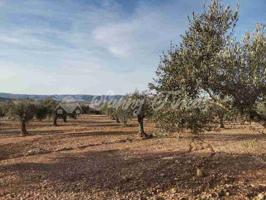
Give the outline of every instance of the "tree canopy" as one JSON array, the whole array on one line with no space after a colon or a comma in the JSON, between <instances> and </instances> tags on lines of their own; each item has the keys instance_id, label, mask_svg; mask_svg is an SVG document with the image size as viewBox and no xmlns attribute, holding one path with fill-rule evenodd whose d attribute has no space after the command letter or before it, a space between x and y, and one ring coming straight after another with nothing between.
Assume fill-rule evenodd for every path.
<instances>
[{"instance_id":1,"label":"tree canopy","mask_svg":"<svg viewBox=\"0 0 266 200\"><path fill-rule=\"evenodd\" d=\"M176 98L180 101L186 101L187 106L179 107L178 122L188 128L194 130L207 124L214 117L209 115L210 113L208 108L210 104L219 107L222 111L227 112L236 109L242 114L254 115L262 117L254 108L257 102L265 98L266 90L266 55L265 57L266 47L265 26L258 25L254 34L247 33L243 41L238 42L233 36L234 30L238 20L238 9L234 10L232 8L223 6L220 0L212 0L209 6L200 14L193 14L189 21L189 25L188 29L182 37L180 44L175 46L171 44L170 50L162 56L161 61L156 73L156 77L154 83L150 84L150 88L158 94L166 94L171 92L176 95L169 98L170 102L172 98ZM178 111L171 110L166 104L163 109L176 114L177 116ZM209 116L209 119L202 116Z\"/></svg>"}]
</instances>

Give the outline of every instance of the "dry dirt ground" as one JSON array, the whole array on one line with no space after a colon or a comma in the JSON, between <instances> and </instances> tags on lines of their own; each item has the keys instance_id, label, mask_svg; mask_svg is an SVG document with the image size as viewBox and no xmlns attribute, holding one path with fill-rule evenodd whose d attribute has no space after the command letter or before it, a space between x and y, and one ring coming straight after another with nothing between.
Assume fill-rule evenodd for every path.
<instances>
[{"instance_id":1,"label":"dry dirt ground","mask_svg":"<svg viewBox=\"0 0 266 200\"><path fill-rule=\"evenodd\" d=\"M70 120L66 123L60 122L59 127L53 127L49 121L31 123L28 128L31 136L23 137L19 136L18 124L11 121L0 121L0 199L93 199L151 199L155 200L172 199L237 199L241 200L248 199L266 199L266 135L260 132L264 131L256 125L229 125L224 129L207 132L197 137L193 137L188 133L183 133L179 139L176 135L164 136L157 135L151 139L141 140L137 134L138 128L136 123L132 122L125 128L104 116L98 115L84 115L76 120ZM146 129L149 134L158 132L151 123L147 123Z\"/></svg>"}]
</instances>

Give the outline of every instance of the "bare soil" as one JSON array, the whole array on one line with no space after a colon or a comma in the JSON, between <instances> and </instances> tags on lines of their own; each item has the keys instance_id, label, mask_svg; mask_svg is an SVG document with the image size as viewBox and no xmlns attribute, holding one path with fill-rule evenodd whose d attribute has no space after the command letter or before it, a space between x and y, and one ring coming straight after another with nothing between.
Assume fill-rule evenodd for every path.
<instances>
[{"instance_id":1,"label":"bare soil","mask_svg":"<svg viewBox=\"0 0 266 200\"><path fill-rule=\"evenodd\" d=\"M11 120L0 120L0 199L78 199L139 199L143 200L148 199L158 200L167 199L237 199L241 200L248 199L266 199L266 135L261 133L266 131L257 124L245 125L236 124L232 125L226 125L226 129L219 129L207 132L197 137L185 132L179 137L175 134L164 136L157 135L151 139L139 139L137 123L133 120L126 128L102 115L83 115L77 120L71 119L66 123L60 122L58 127L53 127L51 121L35 122L29 123L28 130L32 135L25 137L19 136L19 125ZM157 131L153 124L146 122L146 133L156 133Z\"/></svg>"}]
</instances>

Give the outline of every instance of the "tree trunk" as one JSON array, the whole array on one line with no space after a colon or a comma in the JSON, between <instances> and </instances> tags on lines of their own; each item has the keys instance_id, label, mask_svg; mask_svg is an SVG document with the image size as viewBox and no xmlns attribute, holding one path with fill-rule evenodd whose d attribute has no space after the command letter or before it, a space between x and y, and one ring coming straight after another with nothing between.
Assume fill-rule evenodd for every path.
<instances>
[{"instance_id":1,"label":"tree trunk","mask_svg":"<svg viewBox=\"0 0 266 200\"><path fill-rule=\"evenodd\" d=\"M222 115L219 116L220 122L220 128L225 128L224 123L224 116Z\"/></svg>"},{"instance_id":2,"label":"tree trunk","mask_svg":"<svg viewBox=\"0 0 266 200\"><path fill-rule=\"evenodd\" d=\"M143 137L147 138L149 136L145 133L144 128L144 117L140 116L138 116L139 130L140 136Z\"/></svg>"},{"instance_id":3,"label":"tree trunk","mask_svg":"<svg viewBox=\"0 0 266 200\"><path fill-rule=\"evenodd\" d=\"M123 125L126 126L127 124L127 119L124 115L123 120Z\"/></svg>"},{"instance_id":4,"label":"tree trunk","mask_svg":"<svg viewBox=\"0 0 266 200\"><path fill-rule=\"evenodd\" d=\"M67 115L64 115L63 117L63 121L66 122L67 122Z\"/></svg>"},{"instance_id":5,"label":"tree trunk","mask_svg":"<svg viewBox=\"0 0 266 200\"><path fill-rule=\"evenodd\" d=\"M120 123L120 121L118 117L116 115L115 119L117 123Z\"/></svg>"},{"instance_id":6,"label":"tree trunk","mask_svg":"<svg viewBox=\"0 0 266 200\"><path fill-rule=\"evenodd\" d=\"M21 135L24 136L28 135L28 133L26 129L26 122L25 121L21 121Z\"/></svg>"},{"instance_id":7,"label":"tree trunk","mask_svg":"<svg viewBox=\"0 0 266 200\"><path fill-rule=\"evenodd\" d=\"M57 117L58 119L57 115L54 115L53 118L53 125L56 126L57 126Z\"/></svg>"}]
</instances>

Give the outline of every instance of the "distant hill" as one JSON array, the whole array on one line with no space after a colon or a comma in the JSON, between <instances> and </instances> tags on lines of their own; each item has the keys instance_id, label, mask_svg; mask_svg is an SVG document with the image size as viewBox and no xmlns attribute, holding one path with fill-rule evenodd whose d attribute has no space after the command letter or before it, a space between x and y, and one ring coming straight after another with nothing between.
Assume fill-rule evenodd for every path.
<instances>
[{"instance_id":1,"label":"distant hill","mask_svg":"<svg viewBox=\"0 0 266 200\"><path fill-rule=\"evenodd\" d=\"M108 101L118 100L124 96L122 95L79 95L36 95L20 94L4 93L0 93L0 101L5 101L19 99L26 99L41 100L49 98L51 98L58 101L75 102L82 102L86 101L87 102L91 102L94 100L99 100L104 99Z\"/></svg>"}]
</instances>

